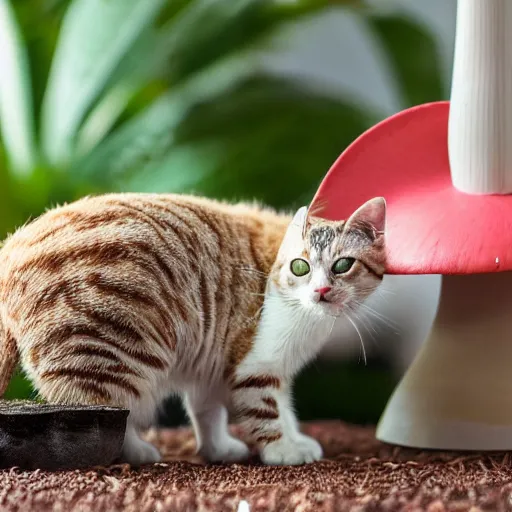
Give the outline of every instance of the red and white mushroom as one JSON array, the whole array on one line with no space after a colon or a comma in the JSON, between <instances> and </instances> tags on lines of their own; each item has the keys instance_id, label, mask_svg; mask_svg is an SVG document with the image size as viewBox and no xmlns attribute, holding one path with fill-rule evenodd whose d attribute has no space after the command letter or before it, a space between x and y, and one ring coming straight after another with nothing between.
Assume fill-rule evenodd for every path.
<instances>
[{"instance_id":1,"label":"red and white mushroom","mask_svg":"<svg viewBox=\"0 0 512 512\"><path fill-rule=\"evenodd\" d=\"M422 105L402 112L380 123L362 135L335 162L320 187L312 204L316 214L332 219L344 218L371 197L384 196L388 204L386 234L388 253L388 274L443 274L443 279L437 316L430 334L416 359L394 392L380 421L377 436L385 442L421 448L449 449L512 450L512 272L512 166L512 0L458 0L455 57L450 101Z\"/></svg>"}]
</instances>

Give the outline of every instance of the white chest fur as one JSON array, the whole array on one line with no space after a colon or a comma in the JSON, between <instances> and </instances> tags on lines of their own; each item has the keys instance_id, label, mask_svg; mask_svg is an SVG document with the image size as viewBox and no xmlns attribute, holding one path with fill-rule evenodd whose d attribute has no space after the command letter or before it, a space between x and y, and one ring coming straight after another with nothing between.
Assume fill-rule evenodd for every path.
<instances>
[{"instance_id":1,"label":"white chest fur","mask_svg":"<svg viewBox=\"0 0 512 512\"><path fill-rule=\"evenodd\" d=\"M302 367L316 356L326 342L335 322L335 317L331 316L316 308L306 308L298 302L288 300L271 290L266 297L263 311L256 335L254 346L247 358L247 362L272 368L281 375L290 377L296 374Z\"/></svg>"}]
</instances>

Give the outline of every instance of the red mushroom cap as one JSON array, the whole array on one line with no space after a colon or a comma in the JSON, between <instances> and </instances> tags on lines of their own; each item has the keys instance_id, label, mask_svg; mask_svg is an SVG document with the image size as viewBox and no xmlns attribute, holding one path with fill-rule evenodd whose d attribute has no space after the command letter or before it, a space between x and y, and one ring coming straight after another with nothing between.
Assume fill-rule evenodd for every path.
<instances>
[{"instance_id":1,"label":"red mushroom cap","mask_svg":"<svg viewBox=\"0 0 512 512\"><path fill-rule=\"evenodd\" d=\"M345 219L368 199L383 195L387 203L386 238L388 257L387 272L393 274L468 274L512 270L512 195L470 195L459 191L452 186L448 153L448 128L449 102L439 102L422 105L403 111L381 122L363 134L343 152L325 176L310 207L316 215L333 220Z\"/></svg>"}]
</instances>

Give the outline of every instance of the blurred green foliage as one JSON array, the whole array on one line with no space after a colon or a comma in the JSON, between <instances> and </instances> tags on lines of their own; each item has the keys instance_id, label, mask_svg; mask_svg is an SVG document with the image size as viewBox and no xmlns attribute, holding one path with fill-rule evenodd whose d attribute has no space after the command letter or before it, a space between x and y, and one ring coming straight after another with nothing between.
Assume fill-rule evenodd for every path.
<instances>
[{"instance_id":1,"label":"blurred green foliage","mask_svg":"<svg viewBox=\"0 0 512 512\"><path fill-rule=\"evenodd\" d=\"M443 91L436 45L431 35L413 21L389 12L381 12L355 0L53 0L0 0L0 129L0 233L1 237L52 205L76 199L86 194L113 191L189 192L230 199L258 199L274 207L289 208L308 202L329 166L350 142L383 115L340 95L335 96L295 79L269 75L258 60L258 50L268 49L273 37L286 27L328 9L350 9L366 23L382 49L405 107L442 98ZM303 392L305 415L329 415L330 392L308 398ZM31 392L25 380L18 375L12 382L7 396L25 396ZM393 384L377 371L376 378L388 392ZM312 378L317 383L333 378L327 370ZM374 411L383 406L383 398L369 407ZM360 401L361 395L353 392L352 399ZM333 410L334 415L354 412Z\"/></svg>"}]
</instances>

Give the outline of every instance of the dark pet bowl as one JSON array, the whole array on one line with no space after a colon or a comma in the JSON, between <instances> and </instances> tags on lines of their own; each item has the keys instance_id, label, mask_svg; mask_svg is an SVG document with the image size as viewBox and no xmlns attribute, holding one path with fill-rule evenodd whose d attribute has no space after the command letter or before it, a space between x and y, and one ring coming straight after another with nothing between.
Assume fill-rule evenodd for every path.
<instances>
[{"instance_id":1,"label":"dark pet bowl","mask_svg":"<svg viewBox=\"0 0 512 512\"><path fill-rule=\"evenodd\" d=\"M73 469L110 464L120 457L124 437L127 418L129 411L124 409L100 406L76 406L43 404L32 402L0 401L0 468L17 467L30 470L39 468L48 470Z\"/></svg>"}]
</instances>

